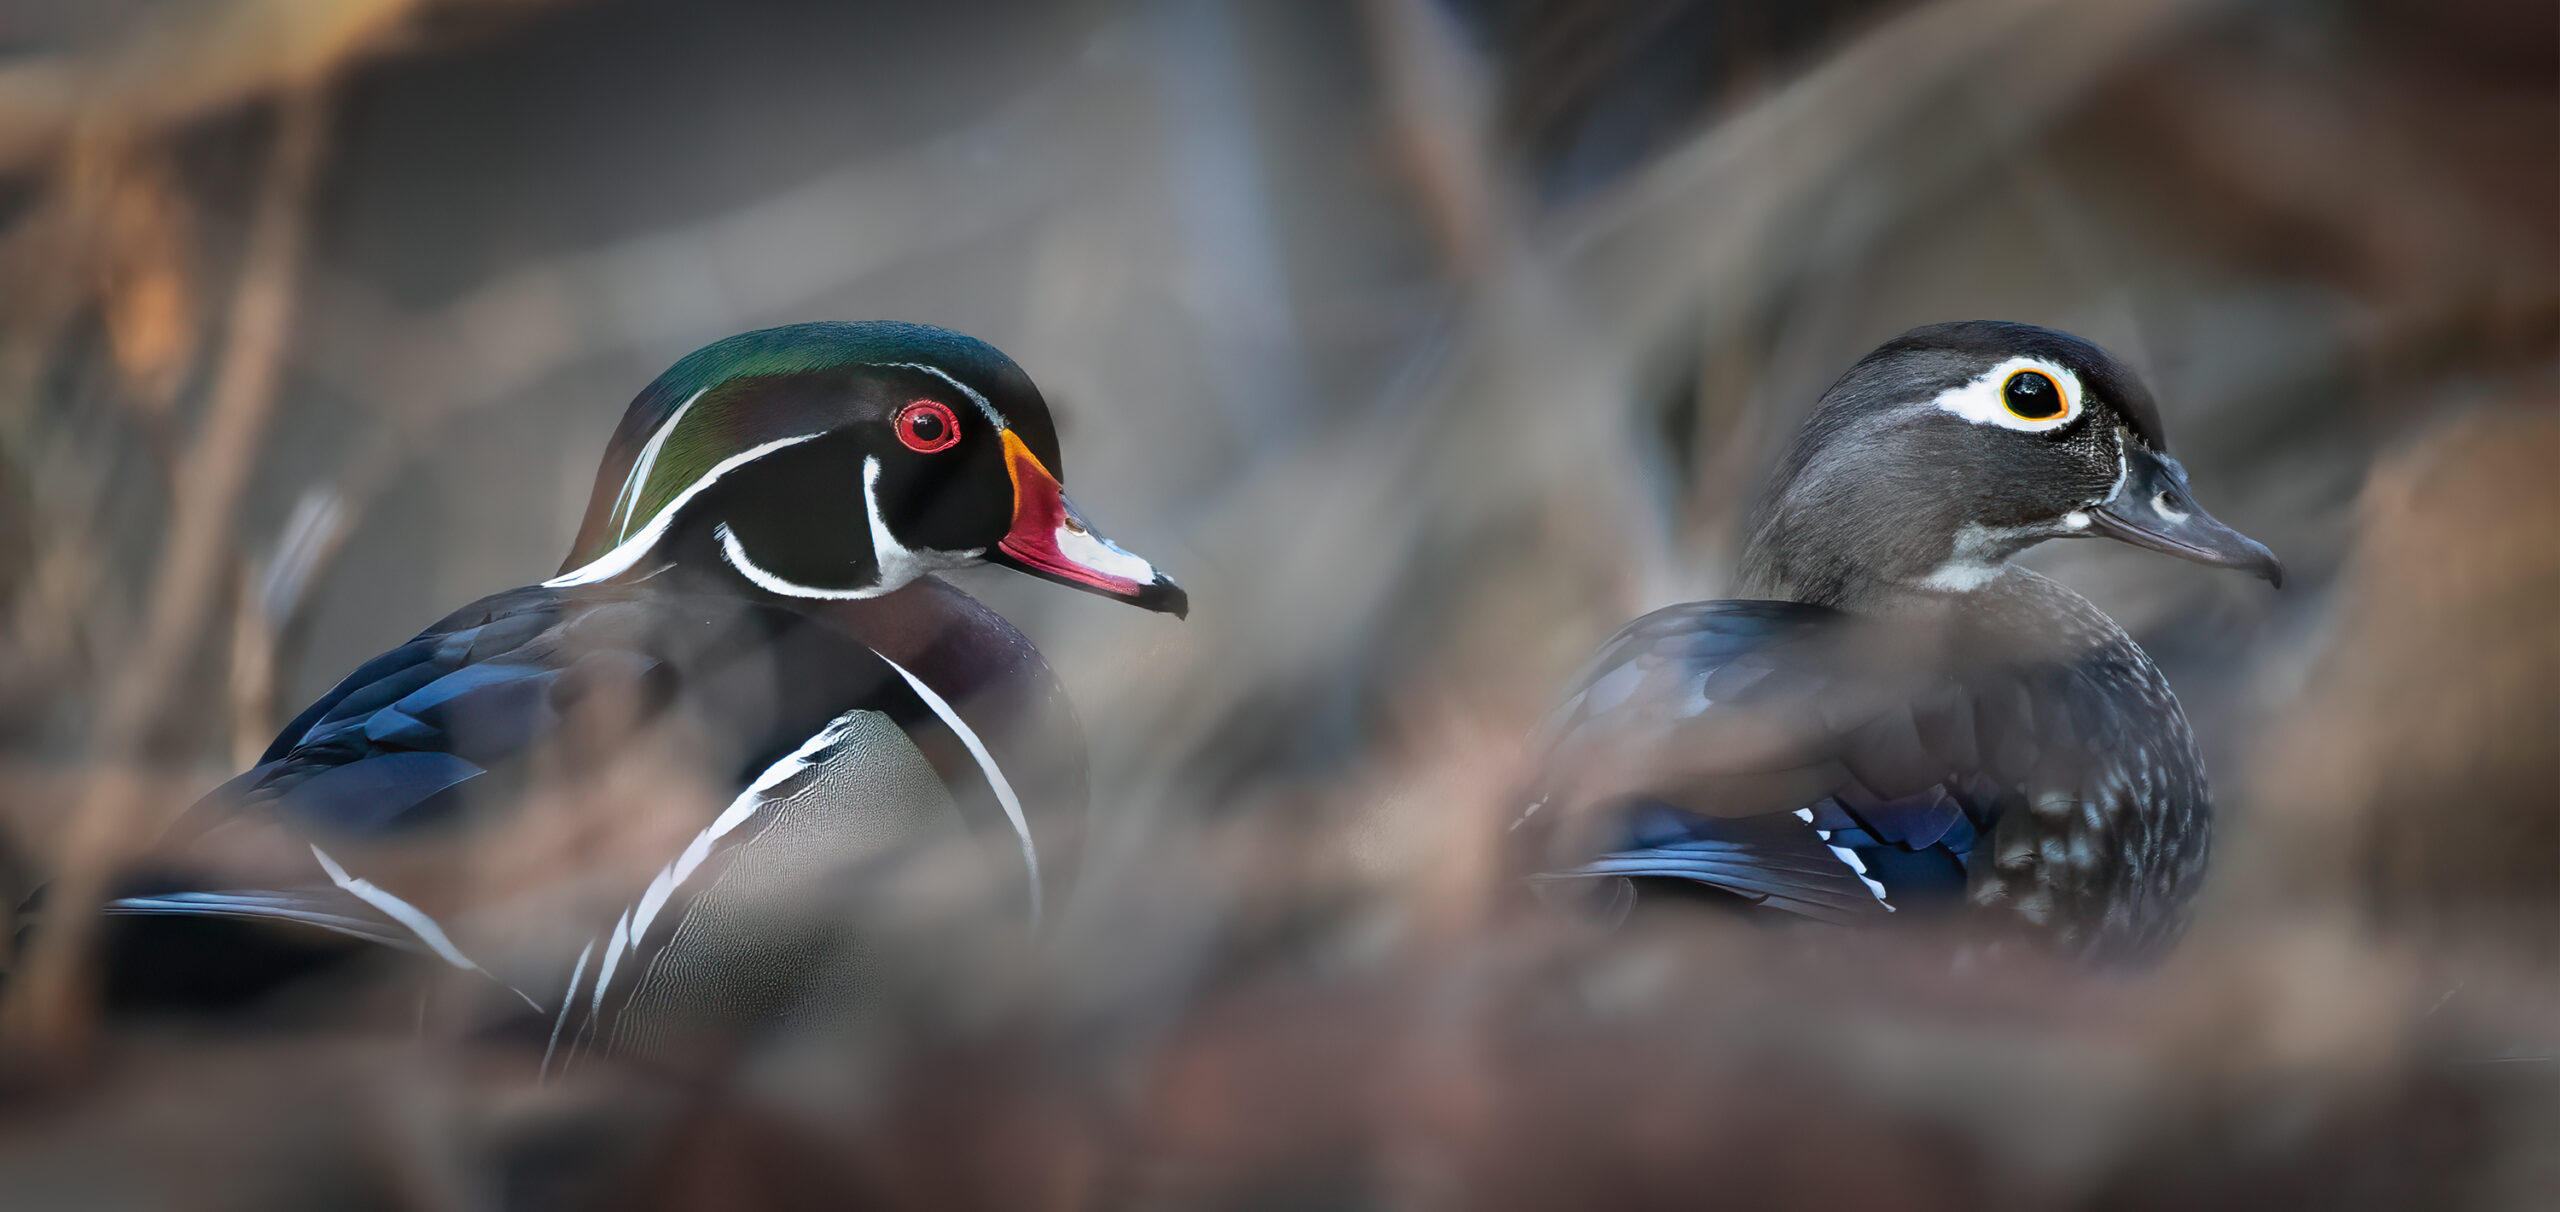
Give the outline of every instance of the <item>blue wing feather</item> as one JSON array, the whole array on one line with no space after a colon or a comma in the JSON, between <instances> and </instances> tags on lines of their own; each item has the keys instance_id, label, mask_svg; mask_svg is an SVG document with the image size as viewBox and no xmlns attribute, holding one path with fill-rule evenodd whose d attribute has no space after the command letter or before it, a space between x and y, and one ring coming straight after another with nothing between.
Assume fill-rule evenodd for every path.
<instances>
[{"instance_id":1,"label":"blue wing feather","mask_svg":"<svg viewBox=\"0 0 2560 1212\"><path fill-rule=\"evenodd\" d=\"M537 588L512 591L478 602L356 669L286 726L257 766L198 805L193 825L206 828L247 808L267 807L295 826L323 836L370 836L444 819L462 787L554 732L558 717L548 698L561 673L520 651L559 622L564 612L559 598Z\"/></svg>"},{"instance_id":2,"label":"blue wing feather","mask_svg":"<svg viewBox=\"0 0 2560 1212\"><path fill-rule=\"evenodd\" d=\"M2003 722L1976 721L1977 711L2016 712L2023 704L1978 704L1967 685L1943 675L1892 678L1864 668L1846 639L1846 616L1799 603L1726 601L1678 605L1637 620L1604 646L1562 715L1550 775L1579 762L1638 766L1615 783L1645 790L1580 808L1615 813L1614 845L1567 873L1684 880L1713 887L1767 908L1834 922L1868 921L1896 908L1961 897L1980 825L1965 777L1978 768L1976 733L2010 734ZM1652 738L1630 750L1627 738Z\"/></svg>"},{"instance_id":3,"label":"blue wing feather","mask_svg":"<svg viewBox=\"0 0 2560 1212\"><path fill-rule=\"evenodd\" d=\"M325 835L368 836L443 815L431 810L451 806L445 793L486 773L485 768L452 754L428 751L384 753L325 769L297 783L275 800L277 813L300 828Z\"/></svg>"}]
</instances>

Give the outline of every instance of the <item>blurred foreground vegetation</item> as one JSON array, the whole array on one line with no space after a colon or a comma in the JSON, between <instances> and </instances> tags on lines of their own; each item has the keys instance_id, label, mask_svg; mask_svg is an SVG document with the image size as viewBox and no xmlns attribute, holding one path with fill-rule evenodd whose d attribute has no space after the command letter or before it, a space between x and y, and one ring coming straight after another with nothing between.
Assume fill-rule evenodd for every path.
<instances>
[{"instance_id":1,"label":"blurred foreground vegetation","mask_svg":"<svg viewBox=\"0 0 2560 1212\"><path fill-rule=\"evenodd\" d=\"M2527 0L1414 1L877 5L447 0L109 0L0 8L0 883L22 910L0 1003L0 1204L15 1207L947 1206L970 1207L2538 1207L2560 1181L2560 15ZM681 353L730 331L817 317L924 319L984 336L1023 363L1056 404L1077 500L1195 591L1185 625L988 572L963 579L1038 640L1075 695L1095 751L1095 807L1080 886L1036 952L963 905L934 911L861 1030L797 1035L678 1068L602 1068L544 1087L509 1043L418 1036L395 1014L110 1028L86 1011L77 919L116 866L342 672L458 603L553 571L605 436L632 393ZM2285 592L2110 545L2054 545L2032 561L2098 599L2163 663L2203 736L2223 810L2218 863L2195 937L2155 972L1942 971L1880 951L1819 960L1724 921L1645 916L1614 936L1511 910L1491 859L1526 737L1559 682L1621 620L1720 588L1759 474L1832 375L1908 325L1981 315L2075 330L2145 367L2205 503L2285 557Z\"/></svg>"}]
</instances>

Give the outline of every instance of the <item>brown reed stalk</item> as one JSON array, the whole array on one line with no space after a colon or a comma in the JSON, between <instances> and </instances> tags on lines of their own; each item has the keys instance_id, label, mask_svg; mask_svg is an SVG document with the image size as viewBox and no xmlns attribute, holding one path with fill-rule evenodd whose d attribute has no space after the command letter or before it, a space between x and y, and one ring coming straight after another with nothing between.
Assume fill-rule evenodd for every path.
<instances>
[{"instance_id":1,"label":"brown reed stalk","mask_svg":"<svg viewBox=\"0 0 2560 1212\"><path fill-rule=\"evenodd\" d=\"M313 81L278 96L275 125L241 268L228 309L229 324L201 426L178 466L169 535L151 585L144 629L101 693L89 779L57 846L45 927L0 1015L0 1037L42 1056L77 1056L92 1032L89 949L96 935L96 912L111 872L160 822L165 807L146 794L138 766L147 759L151 738L170 713L170 689L195 660L233 564L235 515L263 445L290 336L308 237L308 207L328 135L330 108L327 84Z\"/></svg>"}]
</instances>

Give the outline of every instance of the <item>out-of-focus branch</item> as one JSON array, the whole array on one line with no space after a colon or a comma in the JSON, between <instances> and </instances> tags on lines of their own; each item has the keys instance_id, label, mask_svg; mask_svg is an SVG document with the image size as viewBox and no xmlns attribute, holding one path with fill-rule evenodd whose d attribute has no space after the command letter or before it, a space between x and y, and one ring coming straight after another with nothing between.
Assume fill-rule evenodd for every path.
<instances>
[{"instance_id":1,"label":"out-of-focus branch","mask_svg":"<svg viewBox=\"0 0 2560 1212\"><path fill-rule=\"evenodd\" d=\"M153 6L121 41L86 52L34 59L0 68L0 169L13 168L43 156L77 129L141 130L167 126L322 78L363 56L392 46L422 0L198 0L192 3Z\"/></svg>"},{"instance_id":2,"label":"out-of-focus branch","mask_svg":"<svg viewBox=\"0 0 2560 1212\"><path fill-rule=\"evenodd\" d=\"M1399 400L1402 417L1264 467L1204 529L1203 548L1257 552L1267 568L1304 565L1305 582L1331 586L1322 597L1271 602L1287 619L1259 616L1255 600L1200 614L1167 645L1200 662L1255 663L1203 681L1238 688L1267 686L1359 646L1348 632L1420 607L1382 600L1416 588L1390 572L1416 551L1466 548L1454 530L1516 515L1520 502L1559 482L1615 490L1614 432L1589 418L1624 405L1629 368L1705 295L1731 301L1763 298L1778 272L1760 261L1775 235L1827 191L1863 181L1872 195L1918 206L1933 186L1978 167L1997 147L1989 135L1969 127L1971 73L2034 46L2036 70L2018 79L2007 138L2030 133L2140 47L2210 0L2134 0L2099 6L2043 0L1968 0L1918 9L1871 32L1767 102L1708 130L1614 198L1538 232L1496 234L1524 251L1470 305L1425 398ZM1133 729L1160 745L1223 717L1186 701L1163 730ZM1630 544L1625 526L1616 523L1556 546L1605 556ZM1878 204L1859 226L1877 232L1900 210ZM1926 142L1926 164L1892 153L1897 141ZM1401 506L1418 495L1444 506L1429 514ZM1600 612L1619 618L1640 603L1626 602ZM1641 516L1635 504L1594 518ZM1361 536L1356 552L1340 536Z\"/></svg>"},{"instance_id":3,"label":"out-of-focus branch","mask_svg":"<svg viewBox=\"0 0 2560 1212\"><path fill-rule=\"evenodd\" d=\"M84 975L101 890L124 848L152 832L147 814L154 807L135 770L197 652L231 563L233 519L260 451L274 406L307 239L306 211L327 137L328 104L324 88L295 89L280 100L277 126L229 313L229 327L201 428L179 467L171 528L155 578L141 636L102 693L91 778L59 843L45 930L11 999L4 1025L17 1043L59 1050L79 1044L88 1024Z\"/></svg>"},{"instance_id":4,"label":"out-of-focus branch","mask_svg":"<svg viewBox=\"0 0 2560 1212\"><path fill-rule=\"evenodd\" d=\"M244 558L240 564L231 660L232 765L243 769L255 762L277 724L276 688L282 651L310 606L309 588L328 570L352 533L353 522L342 495L332 487L316 486L305 491L263 561Z\"/></svg>"},{"instance_id":5,"label":"out-of-focus branch","mask_svg":"<svg viewBox=\"0 0 2560 1212\"><path fill-rule=\"evenodd\" d=\"M1831 239L1857 241L1978 170L2006 144L2031 137L2117 65L2221 0L2111 0L2107 3L2056 3L2051 0L1966 0L1919 7L1850 44L1798 81L1664 158L1627 187L1577 215L1557 234L1580 299L1599 308L1591 327L1639 344L1658 338L1698 297L1745 297L1784 268L1757 264L1771 233L1782 229L1793 212L1860 181L1892 180L1895 205L1866 207L1859 223ZM1984 121L1977 81L1987 63L1999 64L2001 105L1996 122Z\"/></svg>"},{"instance_id":6,"label":"out-of-focus branch","mask_svg":"<svg viewBox=\"0 0 2560 1212\"><path fill-rule=\"evenodd\" d=\"M294 370L322 388L373 403L377 417L328 486L338 535L313 561L315 577L437 431L474 411L513 400L545 378L590 360L621 355L645 363L663 350L800 310L889 265L986 238L1038 215L1107 170L1074 133L1114 122L1115 96L1088 67L1028 87L1022 97L984 120L882 156L848 163L798 186L703 220L517 265L428 312L407 311L361 283L314 265L302 287L312 302Z\"/></svg>"},{"instance_id":7,"label":"out-of-focus branch","mask_svg":"<svg viewBox=\"0 0 2560 1212\"><path fill-rule=\"evenodd\" d=\"M1470 281L1482 272L1486 243L1503 219L1503 193L1490 146L1488 86L1481 68L1466 55L1445 11L1425 0L1370 0L1363 7L1371 56L1379 76L1388 124L1400 167L1452 275Z\"/></svg>"},{"instance_id":8,"label":"out-of-focus branch","mask_svg":"<svg viewBox=\"0 0 2560 1212\"><path fill-rule=\"evenodd\" d=\"M310 336L295 352L301 371L323 386L380 404L400 429L384 438L402 451L457 413L511 401L543 379L587 360L618 355L652 363L699 343L702 335L797 312L867 274L982 239L1035 217L1105 170L1074 136L1098 124L1126 122L1119 98L1081 69L1026 88L1021 97L981 121L888 154L843 165L780 193L692 222L514 265L429 312L406 312L357 282L315 271Z\"/></svg>"}]
</instances>

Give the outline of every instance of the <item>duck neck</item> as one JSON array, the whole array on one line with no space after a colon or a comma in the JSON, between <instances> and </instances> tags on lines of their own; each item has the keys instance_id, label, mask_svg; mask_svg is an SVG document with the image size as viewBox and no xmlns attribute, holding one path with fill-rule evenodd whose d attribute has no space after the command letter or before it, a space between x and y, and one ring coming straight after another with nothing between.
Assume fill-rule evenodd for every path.
<instances>
[{"instance_id":1,"label":"duck neck","mask_svg":"<svg viewBox=\"0 0 2560 1212\"><path fill-rule=\"evenodd\" d=\"M1936 485L1904 482L1890 474L1873 477L1829 476L1799 479L1766 498L1755 517L1738 572L1741 592L1747 596L1805 602L1853 612L1875 613L1906 597L1966 594L1986 586L2009 570L2009 559L2045 536L2021 530L1991 528L1960 518Z\"/></svg>"}]
</instances>

